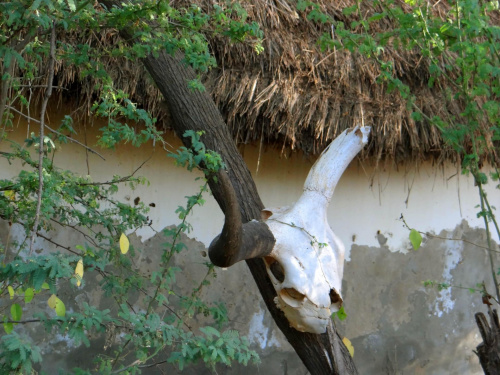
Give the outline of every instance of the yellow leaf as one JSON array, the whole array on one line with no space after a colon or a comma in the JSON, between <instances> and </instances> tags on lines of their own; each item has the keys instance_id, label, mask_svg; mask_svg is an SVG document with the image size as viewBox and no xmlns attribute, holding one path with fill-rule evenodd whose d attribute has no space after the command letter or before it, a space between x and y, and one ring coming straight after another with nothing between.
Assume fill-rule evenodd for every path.
<instances>
[{"instance_id":1,"label":"yellow leaf","mask_svg":"<svg viewBox=\"0 0 500 375\"><path fill-rule=\"evenodd\" d=\"M54 294L49 298L48 303L49 307L55 310L57 316L64 317L66 312L65 306L63 302Z\"/></svg>"},{"instance_id":2,"label":"yellow leaf","mask_svg":"<svg viewBox=\"0 0 500 375\"><path fill-rule=\"evenodd\" d=\"M79 287L81 285L81 281L83 277L84 269L83 264L83 260L80 258L75 269L75 276L77 280L76 285Z\"/></svg>"},{"instance_id":3,"label":"yellow leaf","mask_svg":"<svg viewBox=\"0 0 500 375\"><path fill-rule=\"evenodd\" d=\"M32 288L27 288L24 295L25 299L25 303L29 303L34 297L34 292Z\"/></svg>"},{"instance_id":4,"label":"yellow leaf","mask_svg":"<svg viewBox=\"0 0 500 375\"><path fill-rule=\"evenodd\" d=\"M8 291L10 296L11 301L14 297L15 293L13 287L9 285L8 287Z\"/></svg>"},{"instance_id":5,"label":"yellow leaf","mask_svg":"<svg viewBox=\"0 0 500 375\"><path fill-rule=\"evenodd\" d=\"M344 337L342 340L344 344L348 350L352 358L354 355L354 347L353 347L351 342L348 338Z\"/></svg>"},{"instance_id":6,"label":"yellow leaf","mask_svg":"<svg viewBox=\"0 0 500 375\"><path fill-rule=\"evenodd\" d=\"M58 298L56 297L57 299L55 309L57 316L62 317L64 317L66 312L65 306L63 302Z\"/></svg>"},{"instance_id":7,"label":"yellow leaf","mask_svg":"<svg viewBox=\"0 0 500 375\"><path fill-rule=\"evenodd\" d=\"M58 300L57 296L54 294L52 294L50 298L49 298L47 302L49 307L53 309L55 309L57 300Z\"/></svg>"},{"instance_id":8,"label":"yellow leaf","mask_svg":"<svg viewBox=\"0 0 500 375\"><path fill-rule=\"evenodd\" d=\"M5 197L11 200L11 201L15 200L15 191L11 190L8 190L4 191L4 193Z\"/></svg>"},{"instance_id":9,"label":"yellow leaf","mask_svg":"<svg viewBox=\"0 0 500 375\"><path fill-rule=\"evenodd\" d=\"M126 235L122 233L119 241L121 253L124 254L125 254L128 252L129 248L129 241Z\"/></svg>"}]
</instances>

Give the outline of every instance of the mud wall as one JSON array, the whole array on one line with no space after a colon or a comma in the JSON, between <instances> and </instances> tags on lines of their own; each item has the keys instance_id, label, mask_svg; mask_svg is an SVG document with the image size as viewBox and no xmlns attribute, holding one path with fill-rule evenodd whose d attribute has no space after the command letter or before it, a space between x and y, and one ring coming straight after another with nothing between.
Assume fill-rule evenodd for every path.
<instances>
[{"instance_id":1,"label":"mud wall","mask_svg":"<svg viewBox=\"0 0 500 375\"><path fill-rule=\"evenodd\" d=\"M476 216L477 193L471 180L461 175L455 166L386 166L376 170L368 163L355 160L341 180L329 209L329 221L333 230L345 243L347 252L343 288L347 320L337 323L341 332L352 341L360 374L482 374L479 363L473 351L480 340L474 321L473 313L486 310L478 293L472 294L466 289L484 281L492 291L487 251L470 243L486 246L485 232ZM138 149L122 145L114 152L105 152L106 162L87 154L83 149L67 144L56 154L55 161L61 167L70 168L92 176L95 181L106 180L112 174L127 175L149 158L138 174L146 177L151 185L133 191L125 188L118 193L124 199L132 200L138 196L147 204L156 203L149 214L157 231L178 222L174 211L187 195L197 190L196 174L177 168L163 149L149 147ZM225 302L229 311L230 326L247 335L263 360L259 366L218 368L218 374L304 374L308 373L271 319L245 265L238 264L228 270L218 270L216 280L203 292L206 299ZM246 145L241 150L255 178L261 196L268 208L290 204L300 195L305 177L314 160L299 154L282 155L279 151ZM208 196L205 206L196 210L190 220L194 228L190 238L183 238L189 249L174 260L184 271L178 281L179 289L189 288L197 283L206 257L206 247L222 227L223 217L215 201ZM49 336L40 327L26 325L15 327L20 330L28 330L43 347L44 362L40 370L53 375L60 369L72 369L102 351L105 338L94 338L90 349L75 348L71 341L63 335ZM147 228L129 236L142 251L136 262L145 270L150 271L158 262L160 244L165 241L160 235ZM86 286L75 296L71 290L62 288L60 297L68 298L67 308L86 302L104 306L108 303L96 292L98 280L96 275L86 275ZM410 227L429 233L419 251L412 250L407 230L400 219L402 214ZM425 279L452 284L455 288L440 290L422 286ZM0 169L2 177L18 173L19 165L10 166L2 159ZM175 368L147 369L147 374L176 373ZM73 243L79 240L63 232L54 234L59 240ZM193 374L211 373L199 366L184 371ZM51 251L51 245L40 240L37 246L43 251ZM167 138L173 149L180 145L172 134ZM490 196L493 203L498 202L498 190L491 189ZM0 235L5 236L8 230L5 222L0 224ZM12 236L21 236L22 230L13 228ZM18 132L23 136L22 122Z\"/></svg>"}]
</instances>

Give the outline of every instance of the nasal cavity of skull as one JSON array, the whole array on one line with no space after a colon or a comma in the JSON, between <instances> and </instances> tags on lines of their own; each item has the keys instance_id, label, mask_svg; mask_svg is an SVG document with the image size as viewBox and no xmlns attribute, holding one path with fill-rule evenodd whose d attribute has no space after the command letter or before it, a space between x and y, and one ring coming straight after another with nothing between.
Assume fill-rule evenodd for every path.
<instances>
[{"instance_id":1,"label":"nasal cavity of skull","mask_svg":"<svg viewBox=\"0 0 500 375\"><path fill-rule=\"evenodd\" d=\"M303 302L306 296L295 289L293 288L284 288L280 291L280 295L284 302L290 306L295 307L299 307Z\"/></svg>"},{"instance_id":2,"label":"nasal cavity of skull","mask_svg":"<svg viewBox=\"0 0 500 375\"><path fill-rule=\"evenodd\" d=\"M333 305L334 305L340 302L341 302L341 298L339 294L333 289L331 289L329 294L332 306Z\"/></svg>"},{"instance_id":3,"label":"nasal cavity of skull","mask_svg":"<svg viewBox=\"0 0 500 375\"><path fill-rule=\"evenodd\" d=\"M271 257L264 257L264 259L268 267L275 278L281 283L285 280L285 275L284 270L281 264L275 259Z\"/></svg>"}]
</instances>

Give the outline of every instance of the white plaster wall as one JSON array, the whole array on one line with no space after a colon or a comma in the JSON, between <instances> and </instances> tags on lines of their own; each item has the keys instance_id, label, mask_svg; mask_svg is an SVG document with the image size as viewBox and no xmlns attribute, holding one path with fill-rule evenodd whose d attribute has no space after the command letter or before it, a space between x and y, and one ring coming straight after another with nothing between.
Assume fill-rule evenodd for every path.
<instances>
[{"instance_id":1,"label":"white plaster wall","mask_svg":"<svg viewBox=\"0 0 500 375\"><path fill-rule=\"evenodd\" d=\"M339 182L328 211L330 226L346 245L346 260L350 259L349 255L352 244L372 246L386 245L391 251L405 252L411 249L407 230L399 219L402 213L408 225L420 231L438 233L444 230L452 230L465 219L471 227L482 227L482 219L477 218L478 193L471 177L462 175L456 166L450 165L436 167L427 162L419 167L407 166L380 168L376 170L367 163L355 159ZM57 165L87 175L89 171L94 181L105 181L115 174L123 176L130 174L146 160L145 164L135 175L148 178L150 186L141 186L134 191L125 186L120 189L119 196L132 200L138 195L145 204L154 202L156 207L151 209L150 216L157 231L177 221L175 213L177 206L185 204L185 196L195 193L199 184L195 179L201 173L187 171L174 165L173 159L159 145L137 148L127 145L120 145L114 150L98 150L105 157L105 161L76 145L68 144L61 146L54 159ZM290 204L300 196L304 180L314 160L299 153L283 154L278 150L266 146L259 154L259 148L250 144L240 148L256 182L262 200L267 207L276 207ZM205 207L197 208L190 220L194 228L190 236L208 245L221 230L223 221L222 213L214 199L207 195ZM9 166L5 159L0 159L0 177L7 177L19 173L20 164ZM500 192L490 183L487 187L491 205L500 206ZM27 134L26 124L21 119L13 133L20 142ZM182 145L172 133L167 133L167 141L172 152ZM94 139L98 129L105 124L97 122L87 130L87 139ZM144 241L155 233L145 227L137 233ZM4 142L0 144L0 151L9 151L9 145ZM53 114L52 123L57 125L58 117ZM83 142L84 136L80 129L79 139Z\"/></svg>"},{"instance_id":2,"label":"white plaster wall","mask_svg":"<svg viewBox=\"0 0 500 375\"><path fill-rule=\"evenodd\" d=\"M395 334L387 328L382 328L380 314L388 314L396 332L403 323L416 324L411 333L423 330L433 332L432 317L440 320L439 327L452 318L451 312L457 299L450 290L442 291L424 307L420 302L410 309L411 302L432 294L421 286L422 276L418 275L416 282L401 276L395 282L398 288L391 286L393 275L385 275L385 264L378 259L385 249L374 254L374 248L386 247L393 252L402 253L412 251L408 238L409 232L399 219L402 213L409 225L421 231L460 237L460 231L456 229L465 219L470 227L482 227L482 221L476 217L478 197L477 189L469 177L461 175L455 166L436 167L428 163L418 167L400 166L399 170L389 167L376 170L366 162L355 160L340 180L328 211L330 225L346 246L348 262L352 245L358 246L358 261L363 262L367 256L374 256L364 272L375 277L383 275L364 295L366 278L352 279L361 283L349 286L346 291L352 294L345 300L360 313L350 315L351 328L347 327L346 334L352 339L358 337L357 348L375 338L379 329L384 340L393 340ZM138 197L146 204L155 203L149 214L157 231L178 222L175 212L178 205L185 205L185 196L195 193L199 184L194 179L202 174L196 172L190 173L174 164L174 160L166 156L167 152L158 146L148 145L139 149L126 145L118 146L115 151L99 150L105 157L105 161L77 146L68 144L61 147L53 159L57 165L86 175L90 173L94 181L107 181L114 175L127 176L147 160L136 175L147 177L150 186L141 186L134 191L124 185L118 195L131 201ZM314 160L299 153L281 154L279 150L266 147L260 152L257 146L249 145L240 148L253 175L264 204L269 207L289 205L301 195L303 183ZM250 339L262 349L290 350L275 326L271 323L267 313L257 301L253 307L257 311L242 319L248 318ZM207 195L205 206L196 209L189 220L195 229L188 236L207 245L221 230L223 222L221 211L213 198ZM434 264L438 269L430 277L443 276L441 281L453 282L452 272L459 271L464 250L461 242L445 242L443 266ZM0 157L0 178L12 176L19 172L20 164L10 165ZM410 312L418 307L428 311L427 322L411 322ZM20 121L12 133L20 142L26 137L26 124ZM490 201L493 206L500 206L499 192L491 184L488 188ZM412 262L398 254L389 254L394 260L394 270ZM244 265L237 265L226 272L251 277ZM96 122L91 128L87 128L87 139L93 139L103 124ZM182 145L170 132L167 137L171 152ZM145 241L155 234L148 227L136 233ZM467 341L467 353L480 342L477 334ZM387 293L394 311L387 313L387 308L382 300ZM423 253L412 253L418 257L416 263L427 261ZM51 115L51 127L57 127L58 117ZM0 151L9 151L8 143L0 142ZM79 129L78 140L84 141L84 131ZM381 347L393 347L392 342L382 342ZM360 251L359 245L371 247ZM423 316L421 311L416 311L415 316ZM470 318L465 324L474 326ZM486 270L485 263L479 268ZM374 348L370 343L368 352Z\"/></svg>"}]
</instances>

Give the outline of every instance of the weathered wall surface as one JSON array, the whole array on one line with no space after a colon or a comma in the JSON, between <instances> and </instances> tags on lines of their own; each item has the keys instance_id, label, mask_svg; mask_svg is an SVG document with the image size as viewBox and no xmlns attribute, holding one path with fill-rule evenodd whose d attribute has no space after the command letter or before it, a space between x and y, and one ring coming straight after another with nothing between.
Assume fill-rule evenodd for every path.
<instances>
[{"instance_id":1,"label":"weathered wall surface","mask_svg":"<svg viewBox=\"0 0 500 375\"><path fill-rule=\"evenodd\" d=\"M492 291L486 250L461 241L447 241L434 237L426 237L421 249L413 251L408 239L408 231L399 219L402 213L410 226L443 238L464 239L485 246L485 233L476 217L476 191L471 181L452 166L437 168L425 164L418 169L407 167L375 171L368 165L355 161L341 180L329 209L329 221L334 231L343 241L349 254L345 266L343 292L348 319L338 324L341 331L355 346L355 359L361 374L482 374L473 350L480 340L472 315L478 311L485 311L480 295L458 288L442 290L424 288L421 281L434 280L468 288L484 280ZM208 300L225 301L229 310L230 326L247 335L261 356L262 364L257 367L218 368L218 374L303 374L307 372L271 319L245 265L238 264L227 270L217 270L218 276L203 293ZM124 188L120 193L121 197L132 200L138 195L146 204L155 202L150 214L156 231L178 222L174 212L185 196L196 190L195 174L176 168L163 150L139 149L123 146L114 153L107 153L105 162L89 155L90 173L96 181L106 180L112 174L128 175L146 159L151 158L138 173L148 178L152 185L133 191ZM270 207L290 204L300 195L305 177L313 161L295 153L286 157L274 150L259 151L257 147L247 146L242 151L255 179L263 201ZM191 239L186 239L189 250L174 260L184 271L178 282L178 288L188 288L200 281L206 259L205 248L222 227L223 218L215 201L208 196L205 206L196 210L190 221L194 228ZM44 371L51 375L61 368L71 368L87 361L104 346L104 338L95 338L89 351L73 347L71 341L60 335L48 342L44 331L35 325L15 328L31 330L44 347ZM136 261L147 271L158 262L161 236L146 228L131 237L142 250ZM87 174L86 152L82 149L68 145L55 156L60 165ZM67 307L85 301L103 306L107 303L95 291L96 277L86 273L86 285ZM2 161L0 172L3 177L18 172L19 166L10 167ZM78 238L67 238L67 233L56 233L58 238L74 243ZM490 199L499 206L498 192L491 191ZM60 297L70 298L71 290L62 288ZM203 368L193 368L185 373L202 374ZM170 136L169 142L176 148L180 143ZM5 237L6 227L3 222L0 233ZM149 368L147 374L162 373ZM40 248L48 246L39 241Z\"/></svg>"}]
</instances>

